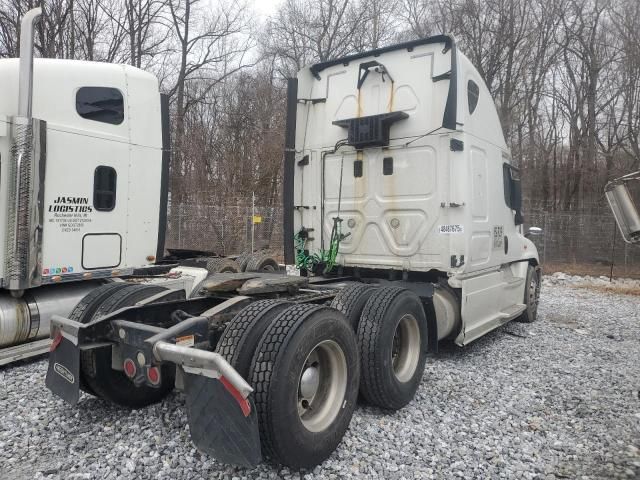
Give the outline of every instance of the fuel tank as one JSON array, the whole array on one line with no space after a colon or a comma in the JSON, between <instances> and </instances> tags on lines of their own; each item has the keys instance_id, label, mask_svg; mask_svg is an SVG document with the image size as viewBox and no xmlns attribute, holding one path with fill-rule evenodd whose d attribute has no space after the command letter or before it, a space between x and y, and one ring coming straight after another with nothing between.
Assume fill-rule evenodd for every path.
<instances>
[{"instance_id":1,"label":"fuel tank","mask_svg":"<svg viewBox=\"0 0 640 480\"><path fill-rule=\"evenodd\" d=\"M87 294L105 282L98 280L45 286L26 291L22 297L14 298L10 293L5 291L0 293L0 347L6 347L48 337L50 333L50 319L55 314L63 316L68 315L78 302Z\"/></svg>"},{"instance_id":2,"label":"fuel tank","mask_svg":"<svg viewBox=\"0 0 640 480\"><path fill-rule=\"evenodd\" d=\"M436 314L436 318L438 327L438 340L455 337L459 332L462 326L460 311L460 303L453 291L448 288L439 285L434 291L433 301Z\"/></svg>"}]
</instances>

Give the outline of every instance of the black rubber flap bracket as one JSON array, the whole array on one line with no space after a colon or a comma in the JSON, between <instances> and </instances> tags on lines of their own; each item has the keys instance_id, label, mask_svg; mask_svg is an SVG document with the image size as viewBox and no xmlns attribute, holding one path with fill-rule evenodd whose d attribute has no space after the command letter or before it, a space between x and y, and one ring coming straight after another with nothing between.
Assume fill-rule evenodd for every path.
<instances>
[{"instance_id":1,"label":"black rubber flap bracket","mask_svg":"<svg viewBox=\"0 0 640 480\"><path fill-rule=\"evenodd\" d=\"M406 112L398 111L380 114L334 121L333 124L348 129L348 145L352 146L358 150L369 147L381 147L389 145L390 133L391 124L409 117Z\"/></svg>"},{"instance_id":2,"label":"black rubber flap bracket","mask_svg":"<svg viewBox=\"0 0 640 480\"><path fill-rule=\"evenodd\" d=\"M234 394L233 389L223 377L217 379L195 374L184 372L184 387L189 425L192 439L198 450L212 456L223 463L249 467L254 467L262 461L257 416L255 406L251 397L247 398L249 408L241 408L239 394Z\"/></svg>"}]
</instances>

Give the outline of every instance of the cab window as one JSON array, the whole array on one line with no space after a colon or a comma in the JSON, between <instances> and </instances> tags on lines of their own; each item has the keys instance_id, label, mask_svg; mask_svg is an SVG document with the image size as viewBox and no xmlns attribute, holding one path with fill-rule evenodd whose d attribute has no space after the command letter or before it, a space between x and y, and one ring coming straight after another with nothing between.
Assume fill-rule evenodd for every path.
<instances>
[{"instance_id":1,"label":"cab window","mask_svg":"<svg viewBox=\"0 0 640 480\"><path fill-rule=\"evenodd\" d=\"M472 80L468 80L468 102L469 114L473 114L477 106L479 97L479 86Z\"/></svg>"},{"instance_id":2,"label":"cab window","mask_svg":"<svg viewBox=\"0 0 640 480\"><path fill-rule=\"evenodd\" d=\"M510 209L515 211L515 224L518 225L522 224L524 220L522 214L522 193L520 177L518 169L507 163L503 163L503 182L505 203Z\"/></svg>"}]
</instances>

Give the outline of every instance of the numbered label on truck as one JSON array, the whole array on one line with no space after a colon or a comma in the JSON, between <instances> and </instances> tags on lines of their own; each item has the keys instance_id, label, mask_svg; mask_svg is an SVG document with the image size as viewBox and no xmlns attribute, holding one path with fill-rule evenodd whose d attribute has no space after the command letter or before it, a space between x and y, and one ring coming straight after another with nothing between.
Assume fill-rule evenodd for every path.
<instances>
[{"instance_id":1,"label":"numbered label on truck","mask_svg":"<svg viewBox=\"0 0 640 480\"><path fill-rule=\"evenodd\" d=\"M463 225L457 224L451 224L449 225L440 225L439 228L439 233L442 234L460 234L464 232Z\"/></svg>"}]
</instances>

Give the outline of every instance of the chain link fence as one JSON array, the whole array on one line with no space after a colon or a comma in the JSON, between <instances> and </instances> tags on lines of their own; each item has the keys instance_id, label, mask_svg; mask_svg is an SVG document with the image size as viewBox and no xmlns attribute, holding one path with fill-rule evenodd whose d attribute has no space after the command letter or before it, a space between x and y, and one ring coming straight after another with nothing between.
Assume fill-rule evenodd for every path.
<instances>
[{"instance_id":1,"label":"chain link fence","mask_svg":"<svg viewBox=\"0 0 640 480\"><path fill-rule=\"evenodd\" d=\"M249 205L221 206L206 205L180 204L169 206L167 219L166 248L203 250L210 251L222 256L234 255L251 250L253 244L253 251L266 250L281 254L283 246L282 241L282 207L253 207Z\"/></svg>"},{"instance_id":2,"label":"chain link fence","mask_svg":"<svg viewBox=\"0 0 640 480\"><path fill-rule=\"evenodd\" d=\"M640 275L640 246L626 244L622 240L612 215L607 207L592 208L589 212L550 211L546 209L531 207L525 212L526 227L535 226L543 228L543 234L532 239L538 248L542 265L562 268L589 267L585 272L604 274L608 273L613 260L616 275ZM232 255L251 250L252 240L252 219L259 223L253 223L253 250L268 250L278 257L282 257L282 210L281 206L267 207L257 206L252 210L251 205L220 206L181 204L169 208L166 244L167 248L185 248L212 251L220 255Z\"/></svg>"},{"instance_id":3,"label":"chain link fence","mask_svg":"<svg viewBox=\"0 0 640 480\"><path fill-rule=\"evenodd\" d=\"M640 274L640 246L627 244L623 240L611 212L601 213L532 210L525 213L526 226L535 226L543 229L542 235L531 238L537 246L542 265L567 265L601 267L591 269L595 273L608 272L613 263L614 275L623 276L627 275L636 276Z\"/></svg>"}]
</instances>

